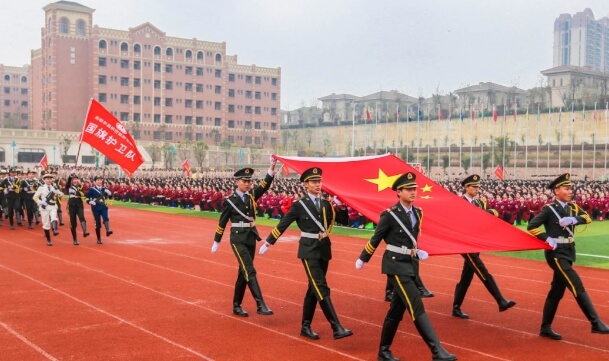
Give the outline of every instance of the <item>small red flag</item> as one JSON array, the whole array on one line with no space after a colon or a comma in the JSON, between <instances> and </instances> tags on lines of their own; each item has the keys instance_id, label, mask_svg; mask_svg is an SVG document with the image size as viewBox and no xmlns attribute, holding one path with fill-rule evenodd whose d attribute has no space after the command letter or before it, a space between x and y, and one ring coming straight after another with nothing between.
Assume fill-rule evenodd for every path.
<instances>
[{"instance_id":1,"label":"small red flag","mask_svg":"<svg viewBox=\"0 0 609 361\"><path fill-rule=\"evenodd\" d=\"M182 166L184 170L185 171L188 178L192 177L191 176L191 169L189 164L189 160L187 158L182 164Z\"/></svg>"},{"instance_id":2,"label":"small red flag","mask_svg":"<svg viewBox=\"0 0 609 361\"><path fill-rule=\"evenodd\" d=\"M496 121L498 120L498 115L496 110L494 107L493 112L493 120Z\"/></svg>"},{"instance_id":3,"label":"small red flag","mask_svg":"<svg viewBox=\"0 0 609 361\"><path fill-rule=\"evenodd\" d=\"M517 119L517 112L515 108L513 111L513 116L515 122Z\"/></svg>"},{"instance_id":4,"label":"small red flag","mask_svg":"<svg viewBox=\"0 0 609 361\"><path fill-rule=\"evenodd\" d=\"M442 109L440 108L438 112L438 118L439 120L443 120L443 118Z\"/></svg>"},{"instance_id":5,"label":"small red flag","mask_svg":"<svg viewBox=\"0 0 609 361\"><path fill-rule=\"evenodd\" d=\"M475 112L473 109L471 112L471 120L474 121L475 119Z\"/></svg>"},{"instance_id":6,"label":"small red flag","mask_svg":"<svg viewBox=\"0 0 609 361\"><path fill-rule=\"evenodd\" d=\"M502 167L499 165L495 168L494 173L499 179L504 180L504 175Z\"/></svg>"},{"instance_id":7,"label":"small red flag","mask_svg":"<svg viewBox=\"0 0 609 361\"><path fill-rule=\"evenodd\" d=\"M48 170L48 166L47 155L45 154L40 161L38 165L39 165L46 171Z\"/></svg>"},{"instance_id":8,"label":"small red flag","mask_svg":"<svg viewBox=\"0 0 609 361\"><path fill-rule=\"evenodd\" d=\"M371 115L368 109L366 109L366 119L367 121L371 120Z\"/></svg>"},{"instance_id":9,"label":"small red flag","mask_svg":"<svg viewBox=\"0 0 609 361\"><path fill-rule=\"evenodd\" d=\"M79 142L86 142L117 164L130 176L144 161L133 139L121 122L117 119L99 103L95 100L91 99L88 111Z\"/></svg>"},{"instance_id":10,"label":"small red flag","mask_svg":"<svg viewBox=\"0 0 609 361\"><path fill-rule=\"evenodd\" d=\"M311 167L320 167L323 171L323 189L332 195L335 195L372 221L378 223L381 212L397 203L396 192L391 189L393 182L405 172L415 172L418 189L415 205L423 210L423 230L419 239L420 248L431 254L456 254L486 251L500 251L534 249L548 249L547 245L529 234L472 205L468 202L434 182L394 155L386 155L351 158L309 157L305 158L276 156L284 165L288 164L295 172L300 173Z\"/></svg>"}]
</instances>

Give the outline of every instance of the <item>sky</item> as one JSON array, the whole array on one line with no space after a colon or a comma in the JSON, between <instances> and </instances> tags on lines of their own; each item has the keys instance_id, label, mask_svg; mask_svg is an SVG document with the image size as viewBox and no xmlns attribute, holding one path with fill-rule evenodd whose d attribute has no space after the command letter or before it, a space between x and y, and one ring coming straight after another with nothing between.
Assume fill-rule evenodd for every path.
<instances>
[{"instance_id":1,"label":"sky","mask_svg":"<svg viewBox=\"0 0 609 361\"><path fill-rule=\"evenodd\" d=\"M94 9L93 23L99 27L125 30L149 22L170 36L226 43L228 55L238 55L238 63L272 68L281 67L282 74L281 107L286 110L319 104L318 98L334 93L364 96L383 90L395 90L414 97L429 97L434 93L446 94L460 88L482 82L490 82L527 89L541 85L544 79L539 72L552 67L553 23L561 13L574 14L590 7L596 19L609 16L609 0L514 0L510 1L480 0L213 0L77 0L81 4ZM31 50L40 48L40 30L44 25L44 6L55 1L33 0L0 0L0 65L21 66L30 62Z\"/></svg>"}]
</instances>

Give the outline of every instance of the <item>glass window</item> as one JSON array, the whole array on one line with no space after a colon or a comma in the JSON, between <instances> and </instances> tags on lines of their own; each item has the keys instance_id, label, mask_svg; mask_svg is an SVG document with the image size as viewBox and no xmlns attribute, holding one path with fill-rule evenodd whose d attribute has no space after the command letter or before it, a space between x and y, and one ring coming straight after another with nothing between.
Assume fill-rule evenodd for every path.
<instances>
[{"instance_id":1,"label":"glass window","mask_svg":"<svg viewBox=\"0 0 609 361\"><path fill-rule=\"evenodd\" d=\"M124 42L122 42L120 46L120 51L123 52L128 52L129 48L128 44Z\"/></svg>"},{"instance_id":2,"label":"glass window","mask_svg":"<svg viewBox=\"0 0 609 361\"><path fill-rule=\"evenodd\" d=\"M85 21L81 19L78 19L76 23L76 35L79 36L85 36Z\"/></svg>"},{"instance_id":3,"label":"glass window","mask_svg":"<svg viewBox=\"0 0 609 361\"><path fill-rule=\"evenodd\" d=\"M100 40L99 43L99 49L106 49L107 47L107 42L104 40Z\"/></svg>"},{"instance_id":4,"label":"glass window","mask_svg":"<svg viewBox=\"0 0 609 361\"><path fill-rule=\"evenodd\" d=\"M65 34L67 34L69 31L69 21L67 18L63 17L60 20L60 33Z\"/></svg>"}]
</instances>

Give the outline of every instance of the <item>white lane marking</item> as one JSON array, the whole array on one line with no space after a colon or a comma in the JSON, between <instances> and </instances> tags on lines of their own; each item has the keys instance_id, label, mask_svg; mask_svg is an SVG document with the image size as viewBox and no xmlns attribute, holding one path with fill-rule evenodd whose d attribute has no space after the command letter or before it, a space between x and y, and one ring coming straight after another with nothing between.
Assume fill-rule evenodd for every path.
<instances>
[{"instance_id":1,"label":"white lane marking","mask_svg":"<svg viewBox=\"0 0 609 361\"><path fill-rule=\"evenodd\" d=\"M3 322L0 321L0 325L4 328L10 333L19 339L23 342L30 347L35 350L49 360L57 361L58 359L49 354L41 348L13 329L8 325Z\"/></svg>"}]
</instances>

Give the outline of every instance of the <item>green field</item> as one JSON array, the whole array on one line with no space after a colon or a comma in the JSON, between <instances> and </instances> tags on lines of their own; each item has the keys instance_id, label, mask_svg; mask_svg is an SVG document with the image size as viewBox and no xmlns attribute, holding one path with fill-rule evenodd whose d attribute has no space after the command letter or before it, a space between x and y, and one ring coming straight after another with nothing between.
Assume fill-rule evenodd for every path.
<instances>
[{"instance_id":1,"label":"green field","mask_svg":"<svg viewBox=\"0 0 609 361\"><path fill-rule=\"evenodd\" d=\"M577 259L576 264L579 266L587 266L599 268L609 269L609 243L607 240L609 233L609 221L593 222L588 227L580 226L576 228ZM118 202L114 201L112 207L121 207L162 213L175 214L212 219L219 219L219 213L213 212L205 212L160 206L153 206L142 204ZM544 261L543 251L537 250L535 251L503 252L496 252L492 254L503 256ZM372 230L366 230L341 227L335 227L333 233L336 234L369 239L372 234ZM271 219L264 219L258 218L256 224L274 227L278 221ZM519 226L520 229L526 230L526 226ZM296 229L296 225L292 224L291 228Z\"/></svg>"}]
</instances>

